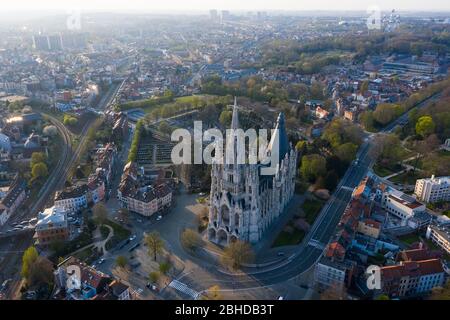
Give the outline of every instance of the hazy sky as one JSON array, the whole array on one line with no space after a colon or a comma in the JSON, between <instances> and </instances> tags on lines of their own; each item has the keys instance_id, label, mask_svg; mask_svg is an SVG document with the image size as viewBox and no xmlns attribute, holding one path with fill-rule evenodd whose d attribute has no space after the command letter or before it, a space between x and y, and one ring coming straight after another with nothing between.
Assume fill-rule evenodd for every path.
<instances>
[{"instance_id":1,"label":"hazy sky","mask_svg":"<svg viewBox=\"0 0 450 320\"><path fill-rule=\"evenodd\" d=\"M421 0L7 0L0 4L0 11L39 10L39 11L58 10L71 10L75 9L103 11L136 11L197 10L221 9L238 10L350 10L366 11L368 7L376 5L383 10L389 10L393 9L400 10L429 11L450 11L450 0L429 0L425 1Z\"/></svg>"}]
</instances>

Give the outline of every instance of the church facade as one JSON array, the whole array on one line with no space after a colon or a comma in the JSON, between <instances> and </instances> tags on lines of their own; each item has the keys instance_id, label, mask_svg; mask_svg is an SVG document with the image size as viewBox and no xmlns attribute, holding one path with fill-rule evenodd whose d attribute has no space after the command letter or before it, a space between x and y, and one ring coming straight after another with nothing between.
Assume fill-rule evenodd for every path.
<instances>
[{"instance_id":1,"label":"church facade","mask_svg":"<svg viewBox=\"0 0 450 320\"><path fill-rule=\"evenodd\" d=\"M269 227L275 223L294 195L297 160L297 152L289 142L285 127L284 115L280 113L277 123L266 152L270 153L275 146L279 147L279 160L274 175L261 174L261 169L268 164L259 163L255 164L212 164L212 171L208 233L208 240L221 245L226 245L233 241L238 240L255 243L260 241ZM239 129L238 111L236 101L233 110L231 129Z\"/></svg>"}]
</instances>

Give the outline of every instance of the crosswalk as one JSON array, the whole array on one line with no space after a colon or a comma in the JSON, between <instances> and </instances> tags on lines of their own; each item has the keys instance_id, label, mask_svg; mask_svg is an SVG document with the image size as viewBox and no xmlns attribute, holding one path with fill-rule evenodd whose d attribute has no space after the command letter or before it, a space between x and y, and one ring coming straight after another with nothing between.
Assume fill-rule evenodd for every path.
<instances>
[{"instance_id":1,"label":"crosswalk","mask_svg":"<svg viewBox=\"0 0 450 320\"><path fill-rule=\"evenodd\" d=\"M175 280L173 280L168 286L186 294L191 297L195 300L200 296L200 293L190 288L185 284L179 281Z\"/></svg>"},{"instance_id":2,"label":"crosswalk","mask_svg":"<svg viewBox=\"0 0 450 320\"><path fill-rule=\"evenodd\" d=\"M315 247L322 250L325 248L325 245L319 241L315 239L311 239L308 243L308 245Z\"/></svg>"}]
</instances>

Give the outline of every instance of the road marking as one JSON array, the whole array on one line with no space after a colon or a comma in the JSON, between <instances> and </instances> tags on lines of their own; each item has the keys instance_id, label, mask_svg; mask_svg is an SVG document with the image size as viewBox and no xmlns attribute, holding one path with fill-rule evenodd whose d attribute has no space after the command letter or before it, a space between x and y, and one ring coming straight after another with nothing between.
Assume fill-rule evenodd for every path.
<instances>
[{"instance_id":1,"label":"road marking","mask_svg":"<svg viewBox=\"0 0 450 320\"><path fill-rule=\"evenodd\" d=\"M173 280L169 285L169 287L173 288L188 295L194 299L195 300L197 300L200 295L198 292L190 288L185 284L177 280Z\"/></svg>"},{"instance_id":2,"label":"road marking","mask_svg":"<svg viewBox=\"0 0 450 320\"><path fill-rule=\"evenodd\" d=\"M319 241L315 239L311 239L308 243L308 245L309 245L322 250L325 248L325 245Z\"/></svg>"}]
</instances>

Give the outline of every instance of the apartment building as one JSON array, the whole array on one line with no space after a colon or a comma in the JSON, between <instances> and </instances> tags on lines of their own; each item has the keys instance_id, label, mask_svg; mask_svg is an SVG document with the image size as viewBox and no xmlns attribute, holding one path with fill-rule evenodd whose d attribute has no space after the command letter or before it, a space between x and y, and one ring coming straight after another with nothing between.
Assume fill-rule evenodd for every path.
<instances>
[{"instance_id":1,"label":"apartment building","mask_svg":"<svg viewBox=\"0 0 450 320\"><path fill-rule=\"evenodd\" d=\"M442 177L435 177L434 174L431 178L423 179L418 179L416 182L414 194L416 195L417 199L427 203L433 203L441 201L450 201L450 176Z\"/></svg>"},{"instance_id":2,"label":"apartment building","mask_svg":"<svg viewBox=\"0 0 450 320\"><path fill-rule=\"evenodd\" d=\"M427 259L429 260L415 261L401 261L398 265L390 266L385 266L381 268L382 291L387 294L394 297L401 297L416 296L430 293L433 288L443 285L445 280L445 273L440 259Z\"/></svg>"},{"instance_id":3,"label":"apartment building","mask_svg":"<svg viewBox=\"0 0 450 320\"><path fill-rule=\"evenodd\" d=\"M449 254L450 254L450 225L432 225L430 224L427 228L426 234L426 238L429 239Z\"/></svg>"},{"instance_id":4,"label":"apartment building","mask_svg":"<svg viewBox=\"0 0 450 320\"><path fill-rule=\"evenodd\" d=\"M0 203L0 226L6 223L8 219L12 216L25 199L26 195L26 181L22 180L16 180L13 184L9 190L7 194Z\"/></svg>"}]
</instances>

